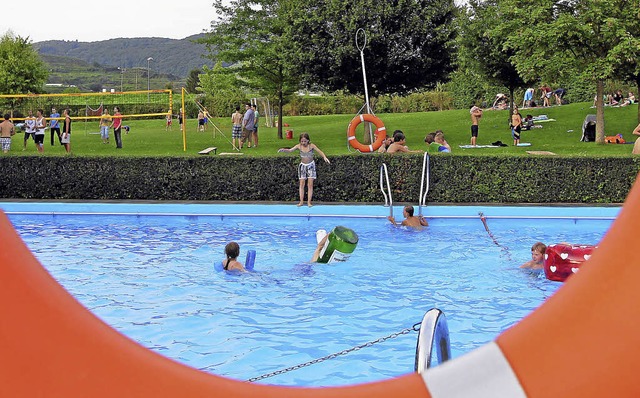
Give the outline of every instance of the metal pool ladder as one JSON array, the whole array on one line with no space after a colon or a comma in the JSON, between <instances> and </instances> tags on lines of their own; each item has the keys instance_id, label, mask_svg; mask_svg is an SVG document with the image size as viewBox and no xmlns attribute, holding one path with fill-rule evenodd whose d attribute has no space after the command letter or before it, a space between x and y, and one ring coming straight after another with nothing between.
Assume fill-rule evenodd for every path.
<instances>
[{"instance_id":1,"label":"metal pool ladder","mask_svg":"<svg viewBox=\"0 0 640 398\"><path fill-rule=\"evenodd\" d=\"M441 364L451 359L449 331L444 313L437 308L433 308L424 315L420 328L416 349L415 362L415 366L414 370L419 373L422 373L431 367L432 363L434 343L437 351L438 363Z\"/></svg>"},{"instance_id":2,"label":"metal pool ladder","mask_svg":"<svg viewBox=\"0 0 640 398\"><path fill-rule=\"evenodd\" d=\"M384 207L389 206L390 210L390 216L393 217L393 202L390 185L389 180L388 172L386 163L382 163L380 170L380 188L384 197L385 202ZM386 193L385 190L385 181L386 183Z\"/></svg>"},{"instance_id":3,"label":"metal pool ladder","mask_svg":"<svg viewBox=\"0 0 640 398\"><path fill-rule=\"evenodd\" d=\"M429 153L425 152L423 157L423 161L422 176L420 188L419 209L418 215L422 217L422 207L426 205L426 197L428 193L429 189L430 172L429 163ZM425 184L425 179L426 181L426 187Z\"/></svg>"}]
</instances>

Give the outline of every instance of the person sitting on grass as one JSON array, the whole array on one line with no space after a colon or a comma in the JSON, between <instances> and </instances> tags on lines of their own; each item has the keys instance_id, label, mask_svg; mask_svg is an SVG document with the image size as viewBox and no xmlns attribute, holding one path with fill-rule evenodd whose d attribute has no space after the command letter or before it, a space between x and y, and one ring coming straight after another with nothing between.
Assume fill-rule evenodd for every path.
<instances>
[{"instance_id":1,"label":"person sitting on grass","mask_svg":"<svg viewBox=\"0 0 640 398\"><path fill-rule=\"evenodd\" d=\"M544 268L544 256L546 249L546 245L541 242L536 242L531 249L531 260L527 262L520 266L520 268L527 269L533 269L535 270Z\"/></svg>"},{"instance_id":2,"label":"person sitting on grass","mask_svg":"<svg viewBox=\"0 0 640 398\"><path fill-rule=\"evenodd\" d=\"M414 207L410 205L406 205L403 210L403 216L406 218L399 224L397 223L394 217L390 216L387 217L390 222L395 226L405 226L421 230L423 226L428 226L428 223L424 216L414 216Z\"/></svg>"},{"instance_id":3,"label":"person sitting on grass","mask_svg":"<svg viewBox=\"0 0 640 398\"><path fill-rule=\"evenodd\" d=\"M404 134L401 130L395 130L393 136L394 142L388 147L386 152L389 153L403 152L407 153L412 152L422 152L413 150L415 151L410 150L406 145L406 138Z\"/></svg>"}]
</instances>

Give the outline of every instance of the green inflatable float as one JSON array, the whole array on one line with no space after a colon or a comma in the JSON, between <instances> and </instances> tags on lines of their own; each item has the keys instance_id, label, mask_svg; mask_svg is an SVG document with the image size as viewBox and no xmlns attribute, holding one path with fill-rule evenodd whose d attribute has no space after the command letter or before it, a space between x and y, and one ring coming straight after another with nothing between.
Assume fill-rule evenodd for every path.
<instances>
[{"instance_id":1,"label":"green inflatable float","mask_svg":"<svg viewBox=\"0 0 640 398\"><path fill-rule=\"evenodd\" d=\"M342 226L336 226L329 234L318 256L317 262L322 263L328 263L343 262L347 260L356 248L358 241L358 236L352 229ZM319 244L326 233L323 229L317 232L317 239Z\"/></svg>"}]
</instances>

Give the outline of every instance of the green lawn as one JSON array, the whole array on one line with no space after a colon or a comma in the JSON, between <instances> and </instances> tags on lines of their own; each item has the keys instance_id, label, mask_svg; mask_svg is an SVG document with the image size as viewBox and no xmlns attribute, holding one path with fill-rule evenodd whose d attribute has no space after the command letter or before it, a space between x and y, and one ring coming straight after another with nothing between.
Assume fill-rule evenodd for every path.
<instances>
[{"instance_id":1,"label":"green lawn","mask_svg":"<svg viewBox=\"0 0 640 398\"><path fill-rule=\"evenodd\" d=\"M532 143L530 147L513 147L508 122L508 111L485 110L484 115L480 122L478 145L485 145L499 140L510 146L498 148L476 149L462 149L458 146L468 144L470 137L470 120L468 110L461 110L399 114L379 114L389 132L399 129L404 132L410 149L424 149L424 136L431 131L441 128L453 149L453 155L492 155L501 154L530 156L525 151L550 151L560 155L591 156L595 155L612 156L630 156L632 145L598 144L580 142L582 123L586 114L596 114L590 103L580 103L546 108L526 109L521 111L522 115L531 114L535 116L545 114L557 121L542 123L543 128L523 131L521 141ZM183 139L175 119L172 131L165 131L164 119L146 120L125 119L123 124L131 127L130 134L123 134L123 149L116 150L111 131L111 145L101 143L97 121L88 122L74 121L71 148L75 156L199 156L197 152L212 145L218 147L218 152L233 152L231 145L231 122L229 117L212 120L219 131L210 123L206 132L196 132L196 120L187 120L187 150L183 152ZM285 117L284 121L294 133L294 140L277 139L277 129L260 126L259 134L260 146L255 149L245 149L243 156L267 155L280 156L293 156L288 154L277 154L277 148L296 145L299 133L308 131L313 142L328 155L340 155L350 153L346 141L346 127L354 115L331 115L327 116L311 116ZM637 104L622 108L605 108L606 135L622 134L627 141L636 141L631 132L637 124ZM23 136L18 133L13 139L11 156L38 155L33 142L29 141L26 152L22 150ZM51 147L48 129L45 141L45 155L64 156L64 149L58 145Z\"/></svg>"}]
</instances>

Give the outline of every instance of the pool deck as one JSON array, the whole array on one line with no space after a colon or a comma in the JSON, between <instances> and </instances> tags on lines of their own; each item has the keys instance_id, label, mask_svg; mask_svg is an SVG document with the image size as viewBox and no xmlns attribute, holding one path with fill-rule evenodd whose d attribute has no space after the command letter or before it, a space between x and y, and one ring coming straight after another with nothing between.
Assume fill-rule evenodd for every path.
<instances>
[{"instance_id":1,"label":"pool deck","mask_svg":"<svg viewBox=\"0 0 640 398\"><path fill-rule=\"evenodd\" d=\"M1 201L0 208L8 214L85 215L116 215L191 216L247 216L327 217L386 218L390 212L390 208L379 204L318 204L311 207L304 206L298 207L294 204L236 203L174 203L126 202L118 203L96 202L59 202ZM622 206L576 206L566 205L550 206L528 205L519 206L477 205L429 205L422 208L423 214L428 218L477 218L481 213L488 218L546 218L615 219ZM395 216L402 216L402 205L394 205L393 210ZM414 205L416 214L418 214L418 208Z\"/></svg>"}]
</instances>

